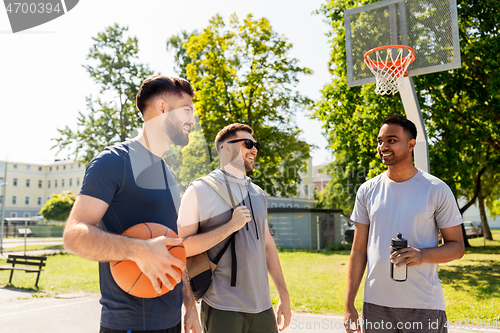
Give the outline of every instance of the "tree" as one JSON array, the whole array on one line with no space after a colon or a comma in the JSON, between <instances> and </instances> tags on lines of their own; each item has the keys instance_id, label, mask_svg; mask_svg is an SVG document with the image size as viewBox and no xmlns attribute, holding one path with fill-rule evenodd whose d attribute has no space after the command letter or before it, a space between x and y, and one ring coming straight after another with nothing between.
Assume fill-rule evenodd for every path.
<instances>
[{"instance_id":1,"label":"tree","mask_svg":"<svg viewBox=\"0 0 500 333\"><path fill-rule=\"evenodd\" d=\"M52 196L40 210L39 215L43 215L45 219L50 220L62 221L66 221L69 215L74 203L76 199L75 195L73 195L71 191L66 191L59 194L52 194Z\"/></svg>"},{"instance_id":2,"label":"tree","mask_svg":"<svg viewBox=\"0 0 500 333\"><path fill-rule=\"evenodd\" d=\"M254 137L263 144L257 160L254 181L271 195L291 196L296 195L301 178L299 172L305 168L310 148L307 143L298 139L300 131L295 124L293 117L298 109L304 109L313 104L311 100L299 94L294 88L298 82L299 75L305 75L313 73L310 69L298 66L298 60L289 55L292 45L286 38L273 31L268 20L264 18L256 19L249 15L241 22L234 13L227 24L220 15L214 16L202 33L185 33L171 37L167 43L167 48L175 52L177 73L184 73L196 89L195 102L205 138L210 142L214 141L216 133L224 126L235 122L246 123L254 129ZM212 157L215 153L209 149L206 159Z\"/></svg>"},{"instance_id":3,"label":"tree","mask_svg":"<svg viewBox=\"0 0 500 333\"><path fill-rule=\"evenodd\" d=\"M136 37L124 37L129 28L116 25L110 26L93 38L95 43L90 50L87 58L93 62L83 66L96 83L101 86L100 93L106 93L106 96L101 96L94 99L90 96L86 97L86 101L89 113L79 112L77 123L78 130L74 131L67 126L63 129L58 129L61 137L53 139L57 142L53 148L59 148L58 153L67 148L71 150L73 155L85 163L90 162L97 152L114 143L125 141L133 131L141 126L142 120L135 106L135 98L142 81L153 73L146 65L139 63L138 50L138 41ZM109 96L114 100L109 102Z\"/></svg>"},{"instance_id":4,"label":"tree","mask_svg":"<svg viewBox=\"0 0 500 333\"><path fill-rule=\"evenodd\" d=\"M470 201L461 208L461 214L483 194L484 201L483 183L481 177L483 173L498 174L500 170L492 167L498 159L498 151L500 140L499 93L498 64L495 55L500 49L498 34L500 4L495 1L462 1L458 5L460 38L463 66L459 69L413 77L429 138L431 172L449 185L456 197L464 197ZM317 12L325 15L332 28L329 34L332 47L330 66L333 81L324 87L315 117L325 122L331 148L336 153L336 159L329 168L334 171L328 188L345 187L347 181L360 183L380 172L382 167L375 153L375 139L380 120L388 114L404 113L399 96L383 97L373 94L373 85L348 88L346 80L345 41L343 14L348 7L358 6L374 2L370 0L355 3L345 0L332 0L323 5ZM351 194L338 194L331 190L320 198L322 202L333 203L349 212L354 203L355 196ZM487 201L492 208L495 201L493 197Z\"/></svg>"}]
</instances>

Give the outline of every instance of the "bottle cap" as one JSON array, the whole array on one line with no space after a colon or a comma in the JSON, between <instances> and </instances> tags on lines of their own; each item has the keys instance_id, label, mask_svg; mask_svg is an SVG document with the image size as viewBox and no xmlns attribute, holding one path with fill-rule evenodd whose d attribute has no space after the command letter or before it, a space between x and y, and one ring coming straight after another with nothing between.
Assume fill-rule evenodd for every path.
<instances>
[{"instance_id":1,"label":"bottle cap","mask_svg":"<svg viewBox=\"0 0 500 333\"><path fill-rule=\"evenodd\" d=\"M398 233L397 236L398 237L392 238L392 240L391 244L394 248L394 246L399 247L407 247L407 240L403 238L401 233Z\"/></svg>"}]
</instances>

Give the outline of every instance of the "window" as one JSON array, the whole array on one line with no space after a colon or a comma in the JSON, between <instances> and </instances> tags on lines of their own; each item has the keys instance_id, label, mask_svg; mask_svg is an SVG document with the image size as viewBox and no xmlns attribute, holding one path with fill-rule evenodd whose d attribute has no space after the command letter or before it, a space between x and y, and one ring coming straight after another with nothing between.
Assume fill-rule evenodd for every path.
<instances>
[{"instance_id":1,"label":"window","mask_svg":"<svg viewBox=\"0 0 500 333\"><path fill-rule=\"evenodd\" d=\"M66 165L64 165L63 167L64 171L66 169Z\"/></svg>"},{"instance_id":2,"label":"window","mask_svg":"<svg viewBox=\"0 0 500 333\"><path fill-rule=\"evenodd\" d=\"M280 208L284 208L285 207L284 204L280 204L279 206Z\"/></svg>"},{"instance_id":3,"label":"window","mask_svg":"<svg viewBox=\"0 0 500 333\"><path fill-rule=\"evenodd\" d=\"M39 180L38 184L38 188L42 188L43 183L42 180Z\"/></svg>"},{"instance_id":4,"label":"window","mask_svg":"<svg viewBox=\"0 0 500 333\"><path fill-rule=\"evenodd\" d=\"M12 205L17 205L17 196L13 195L12 198L12 202L11 200Z\"/></svg>"},{"instance_id":5,"label":"window","mask_svg":"<svg viewBox=\"0 0 500 333\"><path fill-rule=\"evenodd\" d=\"M17 169L17 164L13 164L13 168L16 169Z\"/></svg>"},{"instance_id":6,"label":"window","mask_svg":"<svg viewBox=\"0 0 500 333\"><path fill-rule=\"evenodd\" d=\"M81 185L80 184L80 180L78 177L76 181L77 181L77 186Z\"/></svg>"},{"instance_id":7,"label":"window","mask_svg":"<svg viewBox=\"0 0 500 333\"><path fill-rule=\"evenodd\" d=\"M296 204L295 206L294 204L294 208L298 208L300 207Z\"/></svg>"},{"instance_id":8,"label":"window","mask_svg":"<svg viewBox=\"0 0 500 333\"><path fill-rule=\"evenodd\" d=\"M2 162L0 162L0 168L4 168L4 163Z\"/></svg>"},{"instance_id":9,"label":"window","mask_svg":"<svg viewBox=\"0 0 500 333\"><path fill-rule=\"evenodd\" d=\"M272 204L271 205L272 208L276 208L276 204L274 203Z\"/></svg>"},{"instance_id":10,"label":"window","mask_svg":"<svg viewBox=\"0 0 500 333\"><path fill-rule=\"evenodd\" d=\"M287 208L292 208L292 206L293 205L289 204L288 203Z\"/></svg>"},{"instance_id":11,"label":"window","mask_svg":"<svg viewBox=\"0 0 500 333\"><path fill-rule=\"evenodd\" d=\"M4 179L2 178L0 178L0 186L3 185L4 181Z\"/></svg>"},{"instance_id":12,"label":"window","mask_svg":"<svg viewBox=\"0 0 500 333\"><path fill-rule=\"evenodd\" d=\"M37 197L37 205L40 206L42 205L42 197Z\"/></svg>"},{"instance_id":13,"label":"window","mask_svg":"<svg viewBox=\"0 0 500 333\"><path fill-rule=\"evenodd\" d=\"M71 166L71 169L73 169L73 163Z\"/></svg>"},{"instance_id":14,"label":"window","mask_svg":"<svg viewBox=\"0 0 500 333\"><path fill-rule=\"evenodd\" d=\"M30 185L30 179L27 179L26 182L26 187L28 187L29 189Z\"/></svg>"},{"instance_id":15,"label":"window","mask_svg":"<svg viewBox=\"0 0 500 333\"><path fill-rule=\"evenodd\" d=\"M3 204L3 196L0 196L0 204Z\"/></svg>"},{"instance_id":16,"label":"window","mask_svg":"<svg viewBox=\"0 0 500 333\"><path fill-rule=\"evenodd\" d=\"M304 185L304 193L307 197L309 194L309 185Z\"/></svg>"},{"instance_id":17,"label":"window","mask_svg":"<svg viewBox=\"0 0 500 333\"><path fill-rule=\"evenodd\" d=\"M30 197L29 196L25 196L25 205L30 205Z\"/></svg>"},{"instance_id":18,"label":"window","mask_svg":"<svg viewBox=\"0 0 500 333\"><path fill-rule=\"evenodd\" d=\"M50 179L47 184L48 184L48 188L50 188L51 184L51 183Z\"/></svg>"},{"instance_id":19,"label":"window","mask_svg":"<svg viewBox=\"0 0 500 333\"><path fill-rule=\"evenodd\" d=\"M305 205L304 208L308 208L309 210L310 206L309 205Z\"/></svg>"},{"instance_id":20,"label":"window","mask_svg":"<svg viewBox=\"0 0 500 333\"><path fill-rule=\"evenodd\" d=\"M56 166L56 170L59 170L59 166Z\"/></svg>"},{"instance_id":21,"label":"window","mask_svg":"<svg viewBox=\"0 0 500 333\"><path fill-rule=\"evenodd\" d=\"M49 171L52 171L52 167L49 167Z\"/></svg>"},{"instance_id":22,"label":"window","mask_svg":"<svg viewBox=\"0 0 500 333\"><path fill-rule=\"evenodd\" d=\"M69 185L71 188L72 184L72 180L70 177L69 181Z\"/></svg>"},{"instance_id":23,"label":"window","mask_svg":"<svg viewBox=\"0 0 500 333\"><path fill-rule=\"evenodd\" d=\"M14 178L13 181L13 186L17 186L17 178Z\"/></svg>"},{"instance_id":24,"label":"window","mask_svg":"<svg viewBox=\"0 0 500 333\"><path fill-rule=\"evenodd\" d=\"M63 178L61 181L61 187L64 187L65 186L65 182Z\"/></svg>"},{"instance_id":25,"label":"window","mask_svg":"<svg viewBox=\"0 0 500 333\"><path fill-rule=\"evenodd\" d=\"M30 165L26 165L26 170L30 170Z\"/></svg>"},{"instance_id":26,"label":"window","mask_svg":"<svg viewBox=\"0 0 500 333\"><path fill-rule=\"evenodd\" d=\"M40 165L38 168L38 171L42 171L42 167Z\"/></svg>"},{"instance_id":27,"label":"window","mask_svg":"<svg viewBox=\"0 0 500 333\"><path fill-rule=\"evenodd\" d=\"M11 213L11 217L13 218L17 217L17 213L16 212L12 212L14 213Z\"/></svg>"},{"instance_id":28,"label":"window","mask_svg":"<svg viewBox=\"0 0 500 333\"><path fill-rule=\"evenodd\" d=\"M54 180L54 187L57 188L57 180Z\"/></svg>"},{"instance_id":29,"label":"window","mask_svg":"<svg viewBox=\"0 0 500 333\"><path fill-rule=\"evenodd\" d=\"M81 163L79 163L78 166L78 168L81 168Z\"/></svg>"},{"instance_id":30,"label":"window","mask_svg":"<svg viewBox=\"0 0 500 333\"><path fill-rule=\"evenodd\" d=\"M31 214L29 213L24 213L24 217L26 218L30 218L31 216Z\"/></svg>"}]
</instances>

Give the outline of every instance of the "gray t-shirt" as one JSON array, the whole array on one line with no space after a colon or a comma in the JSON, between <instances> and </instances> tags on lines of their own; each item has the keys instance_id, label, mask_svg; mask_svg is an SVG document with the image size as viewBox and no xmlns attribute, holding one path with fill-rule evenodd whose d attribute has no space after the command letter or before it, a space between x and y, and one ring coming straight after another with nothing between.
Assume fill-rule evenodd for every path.
<instances>
[{"instance_id":1,"label":"gray t-shirt","mask_svg":"<svg viewBox=\"0 0 500 333\"><path fill-rule=\"evenodd\" d=\"M202 298L206 302L212 307L221 310L251 313L259 313L272 307L270 296L265 247L265 233L267 214L267 196L261 188L251 182L249 178L239 179L230 176L226 176L232 193L238 203L242 203L251 210L252 220L236 234L235 241L237 264L237 278L235 287L231 287L231 246L229 246L219 262L214 274L213 281L209 288ZM228 222L232 216L231 208L226 201L204 182L200 180L192 182L197 196L200 215L200 233L206 232ZM227 242L227 238L206 253L212 261ZM225 185L226 180L221 170L218 169L209 174Z\"/></svg>"},{"instance_id":2,"label":"gray t-shirt","mask_svg":"<svg viewBox=\"0 0 500 333\"><path fill-rule=\"evenodd\" d=\"M420 249L438 247L438 230L459 225L463 222L454 197L448 186L436 177L419 170L415 176L404 182L394 182L384 173L365 182L358 190L355 204L351 219L358 223L370 225L368 238L367 257L367 274L365 285L364 301L375 304L390 307L445 310L445 303L441 285L438 275L438 264L424 263L418 266L408 267L407 281L403 282L393 281L390 276L390 269L391 239L400 233L408 240L408 245Z\"/></svg>"}]
</instances>

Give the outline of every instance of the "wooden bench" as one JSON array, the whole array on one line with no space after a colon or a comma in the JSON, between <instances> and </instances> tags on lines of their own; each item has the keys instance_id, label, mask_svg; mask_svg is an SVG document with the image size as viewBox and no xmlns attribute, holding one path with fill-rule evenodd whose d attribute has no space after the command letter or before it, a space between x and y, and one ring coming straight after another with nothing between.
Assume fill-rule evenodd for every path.
<instances>
[{"instance_id":1,"label":"wooden bench","mask_svg":"<svg viewBox=\"0 0 500 333\"><path fill-rule=\"evenodd\" d=\"M41 271L42 271L42 267L46 266L45 262L47 258L46 256L32 256L12 255L8 255L7 264L11 264L13 266L0 266L0 270L11 270L10 276L9 283L10 284L15 270L23 270L27 273L38 273L35 285L36 289L38 284ZM21 268L15 265L21 265ZM27 266L34 266L32 267L25 267ZM37 268L33 267L36 266Z\"/></svg>"}]
</instances>

